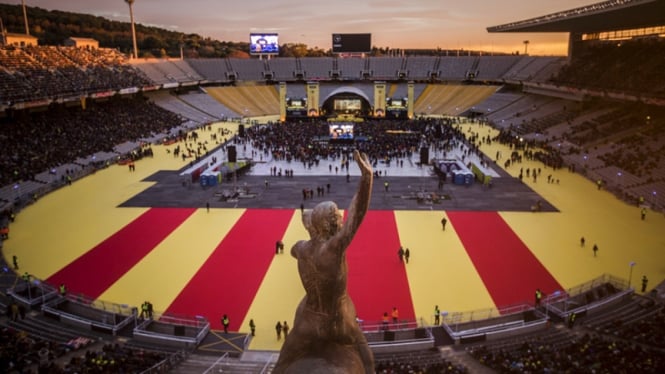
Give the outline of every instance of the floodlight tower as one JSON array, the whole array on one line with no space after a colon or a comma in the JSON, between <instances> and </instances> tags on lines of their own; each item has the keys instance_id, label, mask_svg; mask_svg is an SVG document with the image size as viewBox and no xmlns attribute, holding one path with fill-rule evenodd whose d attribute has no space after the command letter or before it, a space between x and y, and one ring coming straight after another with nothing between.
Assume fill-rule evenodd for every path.
<instances>
[{"instance_id":1,"label":"floodlight tower","mask_svg":"<svg viewBox=\"0 0 665 374\"><path fill-rule=\"evenodd\" d=\"M30 35L29 26L28 22L27 13L26 9L25 0L22 0L22 6L24 21L25 27L25 31L26 35Z\"/></svg>"},{"instance_id":2,"label":"floodlight tower","mask_svg":"<svg viewBox=\"0 0 665 374\"><path fill-rule=\"evenodd\" d=\"M136 37L135 26L133 12L133 5L135 1L136 0L124 0L129 6L130 14L130 18L132 34L133 44L133 56L134 58L138 58L138 53Z\"/></svg>"},{"instance_id":3,"label":"floodlight tower","mask_svg":"<svg viewBox=\"0 0 665 374\"><path fill-rule=\"evenodd\" d=\"M529 40L524 40L523 42L525 46L524 54L527 55L528 50L528 46L530 42Z\"/></svg>"}]
</instances>

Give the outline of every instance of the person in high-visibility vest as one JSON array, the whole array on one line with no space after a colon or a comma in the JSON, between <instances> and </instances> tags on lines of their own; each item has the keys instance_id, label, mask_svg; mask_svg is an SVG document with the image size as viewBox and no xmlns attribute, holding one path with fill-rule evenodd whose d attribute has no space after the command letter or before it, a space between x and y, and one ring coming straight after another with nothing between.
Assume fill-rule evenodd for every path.
<instances>
[{"instance_id":1,"label":"person in high-visibility vest","mask_svg":"<svg viewBox=\"0 0 665 374\"><path fill-rule=\"evenodd\" d=\"M575 321L576 317L576 314L577 313L573 312L569 315L568 320L568 327L573 329Z\"/></svg>"},{"instance_id":2,"label":"person in high-visibility vest","mask_svg":"<svg viewBox=\"0 0 665 374\"><path fill-rule=\"evenodd\" d=\"M143 301L145 302L141 305L141 309L140 318L143 318L148 316L148 303L147 301Z\"/></svg>"},{"instance_id":3,"label":"person in high-visibility vest","mask_svg":"<svg viewBox=\"0 0 665 374\"><path fill-rule=\"evenodd\" d=\"M62 297L66 296L67 290L67 289L64 283L61 283L59 287L59 292Z\"/></svg>"},{"instance_id":4,"label":"person in high-visibility vest","mask_svg":"<svg viewBox=\"0 0 665 374\"><path fill-rule=\"evenodd\" d=\"M230 321L227 315L225 313L222 318L222 324L224 329L224 333L228 333L228 329L230 322Z\"/></svg>"}]
</instances>

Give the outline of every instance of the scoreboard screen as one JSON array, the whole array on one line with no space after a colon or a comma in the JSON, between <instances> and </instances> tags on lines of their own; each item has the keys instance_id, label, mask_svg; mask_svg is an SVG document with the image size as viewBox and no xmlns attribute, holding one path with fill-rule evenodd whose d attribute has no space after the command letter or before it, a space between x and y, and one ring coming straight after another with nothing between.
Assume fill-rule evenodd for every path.
<instances>
[{"instance_id":1,"label":"scoreboard screen","mask_svg":"<svg viewBox=\"0 0 665 374\"><path fill-rule=\"evenodd\" d=\"M264 33L251 33L250 36L250 54L256 55L267 54L278 54L279 52L278 34L272 33L268 34Z\"/></svg>"},{"instance_id":2,"label":"scoreboard screen","mask_svg":"<svg viewBox=\"0 0 665 374\"><path fill-rule=\"evenodd\" d=\"M337 33L332 35L332 49L333 53L366 53L371 52L371 33L355 34L341 34Z\"/></svg>"}]
</instances>

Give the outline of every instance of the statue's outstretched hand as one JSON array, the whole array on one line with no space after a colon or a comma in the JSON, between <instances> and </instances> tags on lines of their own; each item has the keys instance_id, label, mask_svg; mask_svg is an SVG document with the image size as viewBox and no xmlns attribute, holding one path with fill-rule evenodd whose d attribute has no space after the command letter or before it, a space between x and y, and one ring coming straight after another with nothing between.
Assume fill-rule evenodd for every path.
<instances>
[{"instance_id":1,"label":"statue's outstretched hand","mask_svg":"<svg viewBox=\"0 0 665 374\"><path fill-rule=\"evenodd\" d=\"M358 150L354 150L354 158L356 161L363 175L371 175L372 173L372 167L367 155L364 153L361 154Z\"/></svg>"}]
</instances>

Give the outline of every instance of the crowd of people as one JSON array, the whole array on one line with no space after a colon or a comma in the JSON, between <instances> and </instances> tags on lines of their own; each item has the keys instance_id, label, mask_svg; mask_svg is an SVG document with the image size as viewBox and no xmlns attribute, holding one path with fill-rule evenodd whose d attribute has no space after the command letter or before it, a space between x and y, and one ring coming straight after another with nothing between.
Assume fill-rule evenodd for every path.
<instances>
[{"instance_id":1,"label":"crowd of people","mask_svg":"<svg viewBox=\"0 0 665 374\"><path fill-rule=\"evenodd\" d=\"M103 102L90 102L85 109L56 106L45 112L26 113L22 112L11 118L0 119L1 130L0 136L0 187L23 180L33 180L35 175L49 170L63 164L72 163L78 158L84 158L101 151L111 152L116 145L129 141L137 141L142 138L165 132L183 122L179 116L155 105L141 97L131 98L119 98L115 97Z\"/></svg>"},{"instance_id":2,"label":"crowd of people","mask_svg":"<svg viewBox=\"0 0 665 374\"><path fill-rule=\"evenodd\" d=\"M239 142L249 142L254 148L276 160L284 160L298 162L305 164L317 164L321 161L348 161L349 152L353 147L367 154L374 167L379 161L390 165L392 161L403 165L404 160L412 158L423 147L439 150L448 151L463 144L469 147L468 152L473 152L481 158L485 158L475 144L475 139L467 139L466 135L454 124L454 120L437 118L418 118L413 120L400 120L366 121L355 124L354 129L355 142L351 148L349 144L330 141L328 123L322 120L318 122L303 122L272 123L256 126L245 130L245 137ZM335 170L335 172L347 172L343 166L341 170Z\"/></svg>"},{"instance_id":3,"label":"crowd of people","mask_svg":"<svg viewBox=\"0 0 665 374\"><path fill-rule=\"evenodd\" d=\"M621 321L614 321L613 332L616 337L625 340L633 341L638 343L643 344L660 349L665 349L665 336L660 332L665 331L665 309L661 309L656 313L646 318L641 319L633 323L625 324Z\"/></svg>"},{"instance_id":4,"label":"crowd of people","mask_svg":"<svg viewBox=\"0 0 665 374\"><path fill-rule=\"evenodd\" d=\"M28 101L62 98L115 90L153 85L144 74L127 63L126 57L116 50L110 49L85 48L54 46L29 46L22 48L11 46L0 47L0 104L10 105Z\"/></svg>"},{"instance_id":5,"label":"crowd of people","mask_svg":"<svg viewBox=\"0 0 665 374\"><path fill-rule=\"evenodd\" d=\"M494 351L485 346L475 347L469 350L470 354L481 363L501 373L569 373L580 372L603 373L662 373L665 369L665 361L661 351L652 348L643 346L634 342L605 336L586 333L581 335L572 335L566 343L551 343L537 339L525 342L513 349L501 349Z\"/></svg>"},{"instance_id":6,"label":"crowd of people","mask_svg":"<svg viewBox=\"0 0 665 374\"><path fill-rule=\"evenodd\" d=\"M154 366L167 358L167 354L154 351L135 350L116 344L105 344L100 350L74 342L62 344L32 336L22 331L5 327L0 330L0 372L11 373L47 373L51 374L68 373L134 373L141 372Z\"/></svg>"},{"instance_id":7,"label":"crowd of people","mask_svg":"<svg viewBox=\"0 0 665 374\"><path fill-rule=\"evenodd\" d=\"M437 351L433 357L424 359L420 357L412 359L406 359L402 358L396 359L380 359L375 364L375 372L378 374L465 374L469 372L467 368L461 365L453 363L440 357Z\"/></svg>"}]
</instances>

